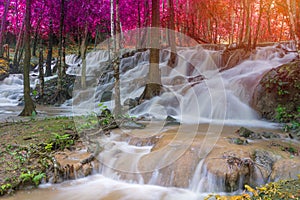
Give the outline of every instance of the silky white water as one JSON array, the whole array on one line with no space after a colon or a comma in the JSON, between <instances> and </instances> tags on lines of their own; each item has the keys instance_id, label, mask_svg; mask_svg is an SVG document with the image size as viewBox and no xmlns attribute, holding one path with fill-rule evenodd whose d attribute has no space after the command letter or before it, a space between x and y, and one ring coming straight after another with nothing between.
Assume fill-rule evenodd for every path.
<instances>
[{"instance_id":1,"label":"silky white water","mask_svg":"<svg viewBox=\"0 0 300 200\"><path fill-rule=\"evenodd\" d=\"M230 69L220 72L221 55L219 51L206 50L200 46L192 48L178 48L178 58L176 66L173 70L167 66L169 54L167 50L161 51L160 66L162 78L162 84L165 91L162 95L153 98L144 102L128 112L130 116L143 117L149 120L164 120L168 116L172 116L182 123L179 136L164 148L156 153L151 153L152 145L138 147L120 139L114 135L106 139L98 138L99 142L105 146L98 158L104 165L91 177L52 186L42 186L46 188L40 190L20 193L10 199L61 199L67 200L78 199L203 199L207 192L222 191L222 187L216 188L223 184L218 182L203 167L203 160L210 147L214 145L222 130L223 124L230 125L244 125L260 127L268 127L272 125L260 120L258 115L249 105L256 85L264 73L270 69L291 61L297 56L293 53L287 53L282 49L274 47L260 47L249 59ZM74 114L89 114L93 112L100 112L99 104L104 91L113 91L113 74L108 64L108 51L101 50L87 54L87 89L82 89L77 85L74 89L73 98L63 105L68 107L72 106ZM137 53L133 56L122 59L120 67L121 73L121 101L123 104L126 99L139 97L143 92L149 67L149 51ZM195 154L195 159L189 172L189 182L185 189L174 188L177 176L173 173L176 166L168 165L173 159L181 156L186 147ZM22 92L22 78L18 76L11 76L0 83L0 95L1 105L17 105L18 99ZM78 81L80 80L81 60L70 54L65 60L69 66L68 73L78 75ZM196 150L189 147L194 135L188 138L189 134L203 134L204 141ZM149 131L150 137L164 131L163 125L159 125L150 131L148 126L145 131ZM205 133L198 133L198 124L209 124ZM113 109L113 99L103 103ZM144 176L139 172L150 173ZM160 170L167 166L165 170Z\"/></svg>"},{"instance_id":2,"label":"silky white water","mask_svg":"<svg viewBox=\"0 0 300 200\"><path fill-rule=\"evenodd\" d=\"M249 106L255 88L263 74L272 68L277 67L292 60L296 57L296 53L286 53L283 49L276 46L260 47L252 54L250 58L230 69L219 72L222 56L220 51L205 50L200 45L192 48L177 48L178 59L175 68L166 67L169 56L169 50L161 50L160 59L161 80L164 91L161 95L145 101L133 109L127 111L132 116L163 120L169 115L184 123L194 124L215 122L215 123L238 124L251 124L259 126L263 125L259 118L258 114ZM73 94L73 103L69 101L69 105L73 105L74 112L99 112L98 104L99 104L102 96L105 91L114 91L113 74L112 70L108 71L108 55L107 51L101 50L88 55L87 60L87 69L88 89L82 90L80 86L80 76L78 79ZM121 59L120 72L121 103L130 98L133 99L138 98L143 92L147 79L147 75L149 68L149 51L139 52L130 57ZM105 105L113 109L114 104L113 97L111 101L104 102ZM74 56L70 56L67 60L71 61L74 60ZM288 44L282 48L289 49ZM70 63L70 66L75 66L78 61L74 64Z\"/></svg>"}]
</instances>

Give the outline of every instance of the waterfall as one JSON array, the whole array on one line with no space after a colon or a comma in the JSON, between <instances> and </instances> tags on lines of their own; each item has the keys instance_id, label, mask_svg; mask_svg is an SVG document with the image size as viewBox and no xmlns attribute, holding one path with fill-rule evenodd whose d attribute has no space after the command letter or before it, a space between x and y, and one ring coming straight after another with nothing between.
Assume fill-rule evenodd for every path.
<instances>
[{"instance_id":1,"label":"waterfall","mask_svg":"<svg viewBox=\"0 0 300 200\"><path fill-rule=\"evenodd\" d=\"M57 189L51 199L91 199L100 198L115 199L119 198L126 199L203 199L207 192L220 192L225 191L225 180L212 173L208 169L206 157L212 148L216 146L223 151L228 144L217 144L224 124L233 125L246 124L254 126L260 126L265 123L260 120L256 112L249 106L253 92L260 78L269 70L291 61L296 57L296 53L289 53L275 45L276 46L258 47L251 57L232 68L220 72L222 57L221 51L208 50L198 46L191 48L181 47L177 49L178 57L175 68L171 68L166 65L170 54L167 48L160 52L160 66L162 83L164 91L161 95L145 101L140 105L128 111L129 115L148 119L146 129L140 130L128 130L121 128L117 130L113 130L110 136L100 136L92 139L93 144L97 143L103 148L97 157L101 164L92 177L79 180L69 183L69 188ZM87 89L80 89L81 60L75 55L66 56L66 62L69 66L68 73L78 75L73 94L73 99L67 102L64 106L72 106L74 114L88 114L101 111L98 105L105 92L113 92L114 82L112 69L109 63L109 52L104 50L87 53ZM149 51L142 51L122 59L120 64L121 92L121 100L122 104L129 98L134 99L142 94L146 83L146 78L149 68ZM22 75L11 75L0 83L0 99L1 105L16 105L22 91ZM146 141L144 146L135 145L130 143L130 139L135 136L144 141L154 137L160 140L163 136L166 143L160 144ZM179 127L164 127L165 123L156 119L164 120L168 116L172 116L182 123ZM102 102L107 106L113 109L115 103L113 99ZM262 179L259 169L255 170L252 179ZM242 175L239 179L239 184L243 183ZM285 49L293 48L287 45ZM171 187L179 187L186 189L173 188Z\"/></svg>"},{"instance_id":2,"label":"waterfall","mask_svg":"<svg viewBox=\"0 0 300 200\"><path fill-rule=\"evenodd\" d=\"M184 123L204 123L213 121L217 123L240 124L259 121L257 113L249 106L253 92L257 84L264 73L272 68L279 66L292 60L296 57L296 53L287 53L284 49L291 48L287 45L283 48L276 46L258 47L251 57L234 67L230 69L220 72L222 56L221 51L207 50L199 46L191 48L183 47L178 48L177 53L178 57L176 65L173 69L167 66L169 55L168 49L161 50L160 55L160 60L161 80L165 92L161 95L146 101L128 112L131 116L159 119L164 119L169 115ZM80 88L75 88L74 96L77 104L73 104L73 108L79 107L87 112L95 112L103 94L106 91L113 91L114 83L112 70L108 64L108 52L104 50L89 53L87 57L87 72L89 79L90 86L87 90L94 91L87 99L82 99L78 93L83 93ZM127 98L135 99L141 95L145 87L147 74L149 69L149 51L143 51L122 59L120 65L120 72L121 101L122 105ZM68 65L78 67L75 63L81 63L71 55L67 60L75 62ZM114 105L113 100L103 103L112 109Z\"/></svg>"}]
</instances>

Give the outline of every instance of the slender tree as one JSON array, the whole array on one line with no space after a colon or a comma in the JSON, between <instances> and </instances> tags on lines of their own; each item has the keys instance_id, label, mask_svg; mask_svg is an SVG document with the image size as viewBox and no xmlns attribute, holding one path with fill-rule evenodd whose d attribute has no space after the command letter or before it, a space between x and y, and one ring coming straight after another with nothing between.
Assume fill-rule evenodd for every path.
<instances>
[{"instance_id":1,"label":"slender tree","mask_svg":"<svg viewBox=\"0 0 300 200\"><path fill-rule=\"evenodd\" d=\"M1 20L0 37L0 58L3 58L3 54L4 50L3 48L4 42L4 38L6 27L6 22L8 10L10 2L10 0L5 0L4 3L4 12Z\"/></svg>"},{"instance_id":2,"label":"slender tree","mask_svg":"<svg viewBox=\"0 0 300 200\"><path fill-rule=\"evenodd\" d=\"M24 99L25 105L23 110L20 114L20 116L30 116L34 113L36 113L35 108L35 106L31 98L30 93L30 81L29 77L30 63L31 52L30 51L30 28L31 30L30 20L31 0L26 0L26 4L25 23L25 33L24 37L25 49L24 68L24 74L23 72L24 80Z\"/></svg>"},{"instance_id":3,"label":"slender tree","mask_svg":"<svg viewBox=\"0 0 300 200\"><path fill-rule=\"evenodd\" d=\"M114 33L115 28L114 19L114 0L110 0L110 19L111 33L111 37L113 45L112 44L113 52L114 52L116 48L115 36L115 31Z\"/></svg>"},{"instance_id":4,"label":"slender tree","mask_svg":"<svg viewBox=\"0 0 300 200\"><path fill-rule=\"evenodd\" d=\"M263 0L260 0L259 14L256 28L256 32L254 36L253 45L253 47L251 48L255 49L257 44L257 42L260 32L261 20L264 6L263 5Z\"/></svg>"},{"instance_id":5,"label":"slender tree","mask_svg":"<svg viewBox=\"0 0 300 200\"><path fill-rule=\"evenodd\" d=\"M88 33L88 26L87 21L85 24L83 36L81 43L80 53L81 55L82 61L81 78L81 88L84 89L86 88L86 57L87 49Z\"/></svg>"},{"instance_id":6,"label":"slender tree","mask_svg":"<svg viewBox=\"0 0 300 200\"><path fill-rule=\"evenodd\" d=\"M295 41L296 45L296 49L299 50L300 48L299 49L300 42L299 37L297 33L296 22L296 14L295 9L297 9L293 6L296 4L292 2L296 2L292 0L286 0L288 8L289 18L291 30L291 35L292 37Z\"/></svg>"},{"instance_id":7,"label":"slender tree","mask_svg":"<svg viewBox=\"0 0 300 200\"><path fill-rule=\"evenodd\" d=\"M51 18L50 17L49 25L48 42L48 49L47 56L46 67L46 71L45 76L47 77L52 76L52 72L51 65L52 59L53 43L53 36L54 38L53 29L53 23Z\"/></svg>"},{"instance_id":8,"label":"slender tree","mask_svg":"<svg viewBox=\"0 0 300 200\"><path fill-rule=\"evenodd\" d=\"M175 66L176 56L177 55L176 50L176 44L175 31L174 14L174 7L173 0L168 0L169 8L169 13L170 17L169 24L169 29L172 31L169 31L169 41L171 50L170 54L170 58L168 62L168 66L172 68Z\"/></svg>"},{"instance_id":9,"label":"slender tree","mask_svg":"<svg viewBox=\"0 0 300 200\"><path fill-rule=\"evenodd\" d=\"M40 86L39 90L40 88L39 94L40 92L40 98L43 102L44 92L44 74L43 59L43 49L42 45L40 45L39 50L39 76Z\"/></svg>"},{"instance_id":10,"label":"slender tree","mask_svg":"<svg viewBox=\"0 0 300 200\"><path fill-rule=\"evenodd\" d=\"M116 2L116 25L116 34L115 38L116 42L116 49L117 51L115 52L116 62L113 63L114 72L115 84L115 88L114 86L115 92L115 107L114 112L116 117L120 116L121 112L121 107L120 88L120 75L119 77L120 72L119 65L120 65L121 49L121 28L120 24L119 5L119 0L115 0Z\"/></svg>"},{"instance_id":11,"label":"slender tree","mask_svg":"<svg viewBox=\"0 0 300 200\"><path fill-rule=\"evenodd\" d=\"M22 52L23 41L24 33L25 22L25 18L24 16L22 23L21 28L17 37L17 41L15 49L15 52L13 60L13 67L12 71L13 73L17 73L19 70L19 65L20 57L22 56L18 56L23 54L19 52Z\"/></svg>"},{"instance_id":12,"label":"slender tree","mask_svg":"<svg viewBox=\"0 0 300 200\"><path fill-rule=\"evenodd\" d=\"M59 42L58 55L59 53L58 61L58 65L57 69L58 79L57 87L58 93L61 93L62 89L63 69L62 71L63 65L63 58L62 60L63 54L63 37L64 19L64 5L65 0L61 0L60 9L60 19L59 36Z\"/></svg>"},{"instance_id":13,"label":"slender tree","mask_svg":"<svg viewBox=\"0 0 300 200\"><path fill-rule=\"evenodd\" d=\"M160 53L159 44L160 37L159 32L160 21L159 4L159 0L152 0L152 21L151 28L152 26L151 33L151 46L150 50L149 67L148 78L146 86L144 91L142 95L141 96L140 100L145 99L150 99L155 96L159 95L161 90L161 79L159 65L159 51Z\"/></svg>"}]
</instances>

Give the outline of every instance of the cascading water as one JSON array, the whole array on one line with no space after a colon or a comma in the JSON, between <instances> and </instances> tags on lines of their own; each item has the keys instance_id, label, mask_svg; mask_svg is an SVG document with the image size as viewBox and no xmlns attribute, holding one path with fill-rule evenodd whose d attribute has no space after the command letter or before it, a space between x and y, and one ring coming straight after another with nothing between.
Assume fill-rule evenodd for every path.
<instances>
[{"instance_id":1,"label":"cascading water","mask_svg":"<svg viewBox=\"0 0 300 200\"><path fill-rule=\"evenodd\" d=\"M283 49L276 46L259 47L256 52L249 59L230 69L220 72L220 67L222 56L220 51L216 51L206 50L199 46L191 48L177 48L178 59L176 65L173 69L167 66L169 55L169 50L161 50L160 57L161 80L165 91L162 95L146 101L135 108L129 111L129 114L138 117L152 117L156 119L164 119L168 116L172 116L182 122L195 124L205 122L215 122L233 124L238 124L249 123L249 119L255 123L260 123L259 118L255 111L249 105L254 89L263 74L270 69L293 60L296 56L295 53L286 53L284 49L290 48L286 45ZM102 50L88 54L87 61L87 76L92 86L88 88L89 92L89 96L83 101L81 94L85 93L80 89L74 92L74 99L73 108L82 108L89 112L95 111L105 91L109 91L113 90L113 73L107 64L108 52ZM139 52L130 57L122 59L120 66L121 73L120 77L121 97L122 104L129 98L134 99L140 96L144 89L149 66L148 60L149 56L149 51ZM108 106L112 108L114 105L113 101L103 102ZM81 62L77 60L75 63L67 63L72 66ZM102 84L95 85L98 81Z\"/></svg>"},{"instance_id":2,"label":"cascading water","mask_svg":"<svg viewBox=\"0 0 300 200\"><path fill-rule=\"evenodd\" d=\"M255 111L249 106L255 86L264 73L270 69L291 61L297 55L293 53L286 53L283 49L274 47L257 47L257 52L249 59L230 69L220 72L222 56L220 51L205 50L199 46L192 48L177 48L178 59L174 69L168 68L167 64L169 53L166 49L161 51L160 64L164 94L146 101L128 112L131 115L153 119L164 119L169 115L183 123L178 129L175 138L171 139L166 148L158 147L153 144L142 146L133 145L127 140L122 139L122 134L113 134L109 137L100 137L95 140L104 148L98 157L102 164L96 174L102 174L72 182L63 189L56 189L54 194L48 199L93 199L97 198L102 199L203 199L205 192L224 191L224 179L218 179L206 169L204 150L210 151L209 143L213 146L216 142L214 138L219 129L215 127L219 124L250 124L254 126L270 126L260 120ZM89 84L87 89L83 90L79 88L75 89L72 101L65 103L68 105L72 104L74 113L84 114L99 111L98 105L105 91L112 91L114 86L112 70L109 65L108 60L109 56L107 51L103 50L87 54L87 79ZM146 78L149 67L149 51L135 53L132 57L123 58L120 65L121 77L121 103L130 98L134 99L142 94L146 83ZM138 135L144 138L156 136L158 138L162 136L158 133L172 131L172 128L166 128L161 125L151 121L146 130L138 130L134 133L124 129L120 131L134 135ZM68 73L79 75L81 62L75 55L70 55L65 59L69 66ZM212 127L208 127L199 129L198 125L212 122L217 124ZM197 145L193 143L194 134L202 138L202 142ZM113 99L103 103L113 109ZM174 172L179 169L184 171L180 177ZM189 189L168 188L175 186ZM180 164L183 162L188 163L186 167ZM175 160L169 164L167 160ZM152 185L168 186L161 187ZM286 49L291 48L285 45Z\"/></svg>"}]
</instances>

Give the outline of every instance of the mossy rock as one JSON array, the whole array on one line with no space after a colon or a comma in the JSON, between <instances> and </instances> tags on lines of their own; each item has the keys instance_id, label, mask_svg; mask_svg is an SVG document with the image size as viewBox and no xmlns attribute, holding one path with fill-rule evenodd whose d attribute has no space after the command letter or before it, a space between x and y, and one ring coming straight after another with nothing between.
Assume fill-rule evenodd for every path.
<instances>
[{"instance_id":1,"label":"mossy rock","mask_svg":"<svg viewBox=\"0 0 300 200\"><path fill-rule=\"evenodd\" d=\"M7 60L0 58L0 81L4 80L5 78L9 76L9 62Z\"/></svg>"},{"instance_id":2,"label":"mossy rock","mask_svg":"<svg viewBox=\"0 0 300 200\"><path fill-rule=\"evenodd\" d=\"M284 111L293 115L297 115L297 109L300 105L300 61L296 61L294 62L288 63L278 67L270 70L266 73L264 75L255 89L253 96L252 106L262 117L271 120L276 121L276 107L283 106L286 110Z\"/></svg>"}]
</instances>

